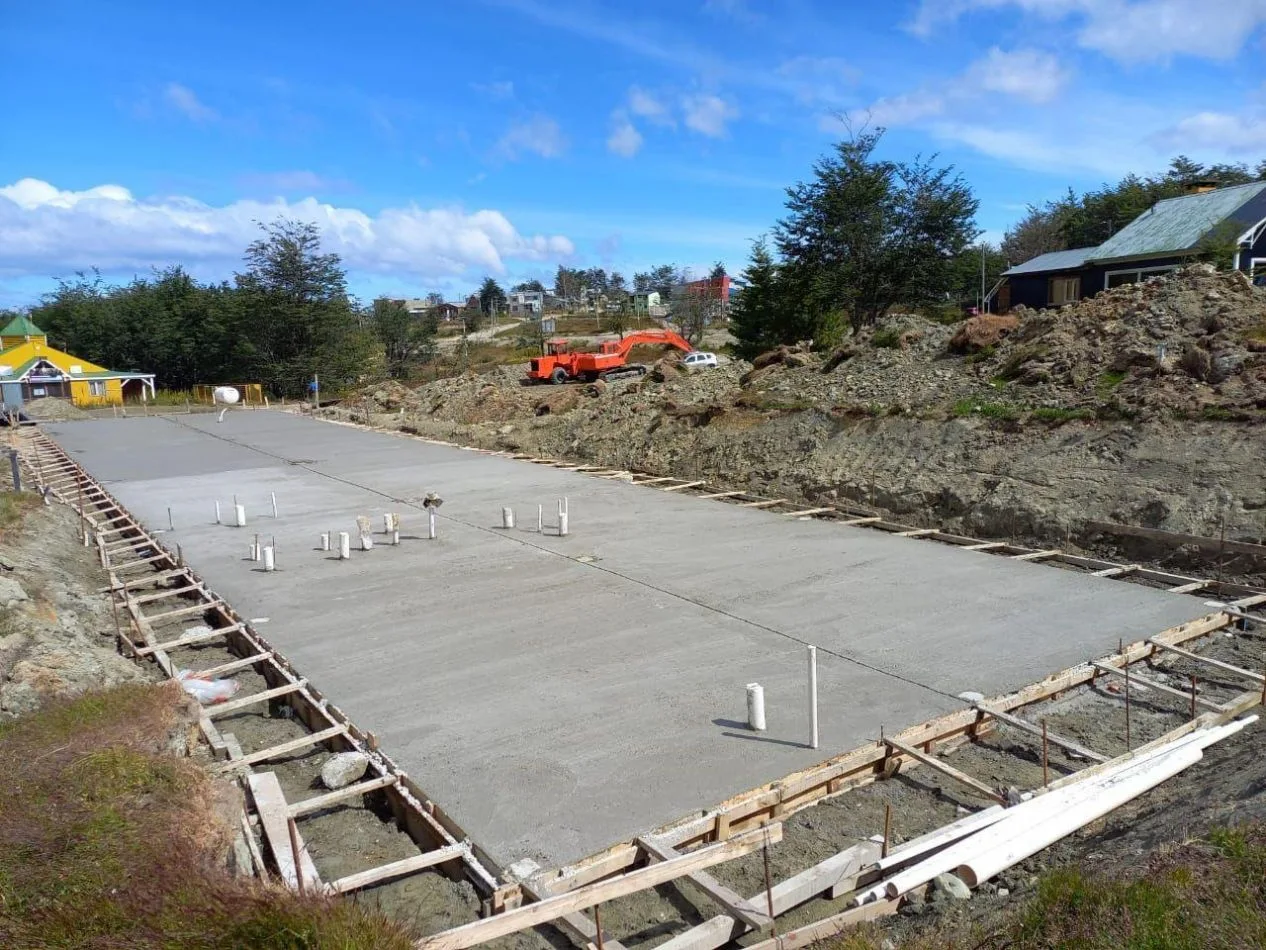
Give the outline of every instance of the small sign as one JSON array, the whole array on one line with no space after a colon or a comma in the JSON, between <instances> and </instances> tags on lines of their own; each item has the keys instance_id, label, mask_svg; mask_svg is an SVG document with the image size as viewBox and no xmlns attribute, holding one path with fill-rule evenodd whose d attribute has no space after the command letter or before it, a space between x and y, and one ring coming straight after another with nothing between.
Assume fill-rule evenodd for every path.
<instances>
[{"instance_id":1,"label":"small sign","mask_svg":"<svg viewBox=\"0 0 1266 950\"><path fill-rule=\"evenodd\" d=\"M556 322L554 318L542 318L541 323L542 332L547 334L555 332L556 326Z\"/></svg>"}]
</instances>

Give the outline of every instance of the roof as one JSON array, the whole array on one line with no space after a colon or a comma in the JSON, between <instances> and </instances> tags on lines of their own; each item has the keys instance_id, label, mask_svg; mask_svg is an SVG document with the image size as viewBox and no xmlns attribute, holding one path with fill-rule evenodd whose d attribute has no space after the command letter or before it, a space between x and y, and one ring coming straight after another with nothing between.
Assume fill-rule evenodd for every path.
<instances>
[{"instance_id":1,"label":"roof","mask_svg":"<svg viewBox=\"0 0 1266 950\"><path fill-rule=\"evenodd\" d=\"M6 337L29 336L45 336L44 332L39 328L25 315L18 315L0 330L0 336Z\"/></svg>"},{"instance_id":2,"label":"roof","mask_svg":"<svg viewBox=\"0 0 1266 950\"><path fill-rule=\"evenodd\" d=\"M1002 276L1012 276L1043 272L1048 272L1079 268L1097 248L1088 247L1043 254L1006 270Z\"/></svg>"},{"instance_id":3,"label":"roof","mask_svg":"<svg viewBox=\"0 0 1266 950\"><path fill-rule=\"evenodd\" d=\"M1266 182L1255 182L1160 201L1098 247L1088 259L1096 261L1190 251L1214 228L1226 220L1235 220L1236 213L1248 203L1266 191ZM1244 221L1246 227L1256 222Z\"/></svg>"}]
</instances>

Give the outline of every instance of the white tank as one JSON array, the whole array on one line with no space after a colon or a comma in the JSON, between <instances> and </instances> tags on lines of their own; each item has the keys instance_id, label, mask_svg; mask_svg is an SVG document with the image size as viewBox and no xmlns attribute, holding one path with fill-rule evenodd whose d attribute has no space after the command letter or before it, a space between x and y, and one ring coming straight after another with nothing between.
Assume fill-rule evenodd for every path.
<instances>
[{"instance_id":1,"label":"white tank","mask_svg":"<svg viewBox=\"0 0 1266 950\"><path fill-rule=\"evenodd\" d=\"M237 389L231 387L224 386L215 388L213 395L214 402L218 404L231 405L237 404L240 400L240 395Z\"/></svg>"}]
</instances>

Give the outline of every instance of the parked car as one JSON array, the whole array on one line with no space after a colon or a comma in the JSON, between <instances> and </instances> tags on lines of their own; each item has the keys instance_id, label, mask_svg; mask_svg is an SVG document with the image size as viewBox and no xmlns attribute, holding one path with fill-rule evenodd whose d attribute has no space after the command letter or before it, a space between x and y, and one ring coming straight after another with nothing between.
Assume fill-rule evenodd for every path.
<instances>
[{"instance_id":1,"label":"parked car","mask_svg":"<svg viewBox=\"0 0 1266 950\"><path fill-rule=\"evenodd\" d=\"M697 351L693 351L684 356L683 363L687 369L695 369L714 368L718 366L718 360L715 354L706 352Z\"/></svg>"}]
</instances>

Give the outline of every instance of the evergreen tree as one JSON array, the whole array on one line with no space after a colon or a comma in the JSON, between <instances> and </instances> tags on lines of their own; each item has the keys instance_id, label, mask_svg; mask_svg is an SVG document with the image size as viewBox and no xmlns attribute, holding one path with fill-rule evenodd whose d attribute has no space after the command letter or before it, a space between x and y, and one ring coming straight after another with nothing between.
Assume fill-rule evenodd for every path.
<instances>
[{"instance_id":1,"label":"evergreen tree","mask_svg":"<svg viewBox=\"0 0 1266 950\"><path fill-rule=\"evenodd\" d=\"M480 287L478 294L481 314L489 317L506 309L507 296L498 283L492 276L485 278Z\"/></svg>"},{"instance_id":2,"label":"evergreen tree","mask_svg":"<svg viewBox=\"0 0 1266 950\"><path fill-rule=\"evenodd\" d=\"M782 290L779 285L778 268L770 253L766 239L762 237L754 243L750 262L741 276L746 285L731 308L730 330L736 340L735 351L738 356L749 360L783 342L796 342L784 339L783 332L785 322L780 319Z\"/></svg>"}]
</instances>

